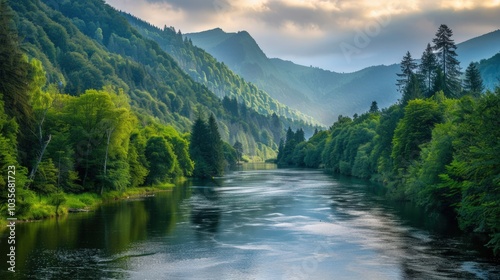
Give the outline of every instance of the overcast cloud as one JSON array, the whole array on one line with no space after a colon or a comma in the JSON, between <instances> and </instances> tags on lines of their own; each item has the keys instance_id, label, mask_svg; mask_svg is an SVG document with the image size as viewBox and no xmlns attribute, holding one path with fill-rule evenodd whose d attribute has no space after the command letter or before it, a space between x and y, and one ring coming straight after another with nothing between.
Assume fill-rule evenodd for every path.
<instances>
[{"instance_id":1,"label":"overcast cloud","mask_svg":"<svg viewBox=\"0 0 500 280\"><path fill-rule=\"evenodd\" d=\"M330 0L243 0L239 1L219 0L105 0L108 4L120 10L126 11L159 27L172 26L185 33L202 31L219 27L228 32L246 30L253 36L268 56L290 60L303 65L311 65L339 72L350 72L373 65L398 63L407 50L417 59L431 40L440 24L445 23L454 31L454 38L456 43L496 30L500 28L500 0L475 1L471 0L453 1L425 0L389 1L364 0L358 1Z\"/></svg>"}]
</instances>

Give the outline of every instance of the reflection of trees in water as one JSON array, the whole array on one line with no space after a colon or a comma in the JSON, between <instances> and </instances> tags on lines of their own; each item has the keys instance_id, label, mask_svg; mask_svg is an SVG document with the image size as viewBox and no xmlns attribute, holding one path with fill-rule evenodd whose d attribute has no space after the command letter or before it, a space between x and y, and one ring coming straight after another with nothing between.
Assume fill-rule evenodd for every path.
<instances>
[{"instance_id":1,"label":"reflection of trees in water","mask_svg":"<svg viewBox=\"0 0 500 280\"><path fill-rule=\"evenodd\" d=\"M191 220L192 224L196 227L198 233L215 233L217 232L220 219L221 215L221 209L218 203L219 198L216 190L215 189L217 182L213 181L209 182L205 182L204 187L194 188L192 190L192 194L191 201L192 199Z\"/></svg>"}]
</instances>

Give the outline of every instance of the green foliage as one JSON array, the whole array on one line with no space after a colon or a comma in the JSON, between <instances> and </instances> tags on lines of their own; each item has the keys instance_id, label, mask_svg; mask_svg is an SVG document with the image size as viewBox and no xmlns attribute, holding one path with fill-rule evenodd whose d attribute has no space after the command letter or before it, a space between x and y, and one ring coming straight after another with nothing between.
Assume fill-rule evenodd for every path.
<instances>
[{"instance_id":1,"label":"green foliage","mask_svg":"<svg viewBox=\"0 0 500 280\"><path fill-rule=\"evenodd\" d=\"M165 181L174 175L175 166L178 165L176 156L173 151L172 145L167 142L163 137L156 136L148 139L145 150L145 156L149 163L149 173L146 179L146 184L151 185L160 183Z\"/></svg>"},{"instance_id":2,"label":"green foliage","mask_svg":"<svg viewBox=\"0 0 500 280\"><path fill-rule=\"evenodd\" d=\"M498 235L500 231L500 226L498 218L500 214L500 160L498 156L500 152L500 134L499 128L500 104L500 88L493 93L489 91L475 102L467 98L460 100L457 121L458 125L456 135L453 144L454 152L452 161L447 167L445 186L460 191L462 198L457 207L458 216L461 228L476 232L481 232L490 234L492 238L489 244L497 253L500 249Z\"/></svg>"},{"instance_id":3,"label":"green foliage","mask_svg":"<svg viewBox=\"0 0 500 280\"><path fill-rule=\"evenodd\" d=\"M388 194L399 199L411 199L424 207L429 211L438 211L458 220L460 226L464 231L482 233L491 236L487 245L493 249L496 254L500 251L499 235L500 225L498 218L500 214L500 162L497 155L500 154L499 134L500 106L500 87L494 93L490 92L475 98L466 95L459 100L446 98L444 92L437 92L432 98L411 100L404 108L397 104L379 113L368 113L360 116L354 120L342 116L326 133L319 132L308 141L300 143L294 153L294 160L300 165L317 156L319 147L322 154L321 161L326 169L335 172L383 182L389 190ZM318 167L322 165L317 163L304 166ZM285 151L284 145L280 145L280 151Z\"/></svg>"},{"instance_id":4,"label":"green foliage","mask_svg":"<svg viewBox=\"0 0 500 280\"><path fill-rule=\"evenodd\" d=\"M417 99L409 102L405 109L405 113L403 118L398 124L394 132L393 145L391 156L396 164L395 168L399 168L404 170L415 160L420 156L420 146L431 139L432 130L435 124L441 121L442 116L442 112L440 112L437 102L430 100L425 100Z\"/></svg>"},{"instance_id":5,"label":"green foliage","mask_svg":"<svg viewBox=\"0 0 500 280\"><path fill-rule=\"evenodd\" d=\"M195 121L192 128L190 145L189 149L190 155L194 162L194 167L193 176L203 178L223 175L225 166L224 150L223 143L218 130L218 126L214 116L209 116L208 123L199 116ZM226 153L230 156L233 153Z\"/></svg>"},{"instance_id":6,"label":"green foliage","mask_svg":"<svg viewBox=\"0 0 500 280\"><path fill-rule=\"evenodd\" d=\"M460 74L461 76L459 62L456 58L456 46L452 38L453 32L446 24L441 24L436 33L433 43L434 43L433 47L437 54L438 66L443 73L441 87L441 91L442 89L447 97L460 97Z\"/></svg>"},{"instance_id":7,"label":"green foliage","mask_svg":"<svg viewBox=\"0 0 500 280\"><path fill-rule=\"evenodd\" d=\"M66 198L62 192L58 192L51 195L49 201L50 205L56 206L55 207L55 215L58 216L59 216L59 207L66 202Z\"/></svg>"},{"instance_id":8,"label":"green foliage","mask_svg":"<svg viewBox=\"0 0 500 280\"><path fill-rule=\"evenodd\" d=\"M437 66L437 60L433 50L429 42L426 48L422 55L421 60L419 67L419 74L422 79L423 83L423 91L424 97L430 97L436 91L433 91L433 82L435 78Z\"/></svg>"},{"instance_id":9,"label":"green foliage","mask_svg":"<svg viewBox=\"0 0 500 280\"><path fill-rule=\"evenodd\" d=\"M467 68L465 72L465 76L463 88L466 93L477 97L478 96L483 93L484 89L484 85L479 70L476 65L472 61Z\"/></svg>"}]
</instances>

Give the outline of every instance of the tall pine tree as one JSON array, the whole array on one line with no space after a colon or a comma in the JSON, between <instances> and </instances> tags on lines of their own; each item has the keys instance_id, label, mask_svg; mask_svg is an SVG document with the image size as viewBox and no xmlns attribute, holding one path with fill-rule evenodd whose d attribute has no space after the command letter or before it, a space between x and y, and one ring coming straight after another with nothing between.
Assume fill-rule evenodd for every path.
<instances>
[{"instance_id":1,"label":"tall pine tree","mask_svg":"<svg viewBox=\"0 0 500 280\"><path fill-rule=\"evenodd\" d=\"M419 74L423 82L423 93L425 97L429 97L433 95L433 83L436 75L437 61L436 57L430 44L428 44L425 50L422 55L421 60L419 67Z\"/></svg>"},{"instance_id":2,"label":"tall pine tree","mask_svg":"<svg viewBox=\"0 0 500 280\"><path fill-rule=\"evenodd\" d=\"M459 62L456 58L456 46L452 38L453 32L446 24L442 24L439 28L433 40L434 45L433 48L438 54L438 65L443 73L443 78L441 87L444 91L446 96L453 97L459 97L460 93L460 74L461 76Z\"/></svg>"},{"instance_id":3,"label":"tall pine tree","mask_svg":"<svg viewBox=\"0 0 500 280\"><path fill-rule=\"evenodd\" d=\"M210 167L207 161L208 155L208 141L207 136L209 132L206 124L201 115L200 114L195 121L192 127L190 143L189 151L191 159L194 161L194 166L193 175L196 177L208 177L210 173L209 169Z\"/></svg>"},{"instance_id":4,"label":"tall pine tree","mask_svg":"<svg viewBox=\"0 0 500 280\"><path fill-rule=\"evenodd\" d=\"M221 176L224 174L225 158L224 160L223 144L214 115L212 114L209 118L208 123L204 121L201 114L195 121L192 128L190 146L190 156L194 163L195 164L193 174L196 177L204 178L216 176Z\"/></svg>"},{"instance_id":5,"label":"tall pine tree","mask_svg":"<svg viewBox=\"0 0 500 280\"><path fill-rule=\"evenodd\" d=\"M401 62L401 72L396 75L400 78L397 81L398 91L403 92L404 92L410 81L415 69L417 68L417 65L415 61L412 57L410 52L408 50L406 54L403 58Z\"/></svg>"},{"instance_id":6,"label":"tall pine tree","mask_svg":"<svg viewBox=\"0 0 500 280\"><path fill-rule=\"evenodd\" d=\"M466 94L470 94L477 97L484 91L484 86L483 81L481 77L481 75L475 63L471 62L467 68L465 72L465 76L464 83L463 87Z\"/></svg>"},{"instance_id":7,"label":"tall pine tree","mask_svg":"<svg viewBox=\"0 0 500 280\"><path fill-rule=\"evenodd\" d=\"M208 120L208 131L209 149L210 154L209 159L209 163L211 167L211 176L221 176L224 174L224 170L225 162L223 150L223 144L218 128L217 122L214 115L212 113Z\"/></svg>"}]
</instances>

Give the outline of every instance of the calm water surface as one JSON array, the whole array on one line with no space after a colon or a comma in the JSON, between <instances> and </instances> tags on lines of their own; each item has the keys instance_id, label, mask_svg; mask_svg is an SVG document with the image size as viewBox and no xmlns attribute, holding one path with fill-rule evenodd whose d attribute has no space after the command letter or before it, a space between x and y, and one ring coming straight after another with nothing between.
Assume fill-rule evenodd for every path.
<instances>
[{"instance_id":1,"label":"calm water surface","mask_svg":"<svg viewBox=\"0 0 500 280\"><path fill-rule=\"evenodd\" d=\"M445 220L424 214L410 205L389 203L375 193L379 187L355 179L325 175L322 171L290 169L235 170L223 178L204 182L194 182L151 197L122 201L102 206L96 212L72 214L64 218L16 225L17 254L16 273L6 273L6 231L0 242L2 269L0 279L278 279L500 279L499 263L476 250L472 243L464 239Z\"/></svg>"}]
</instances>

